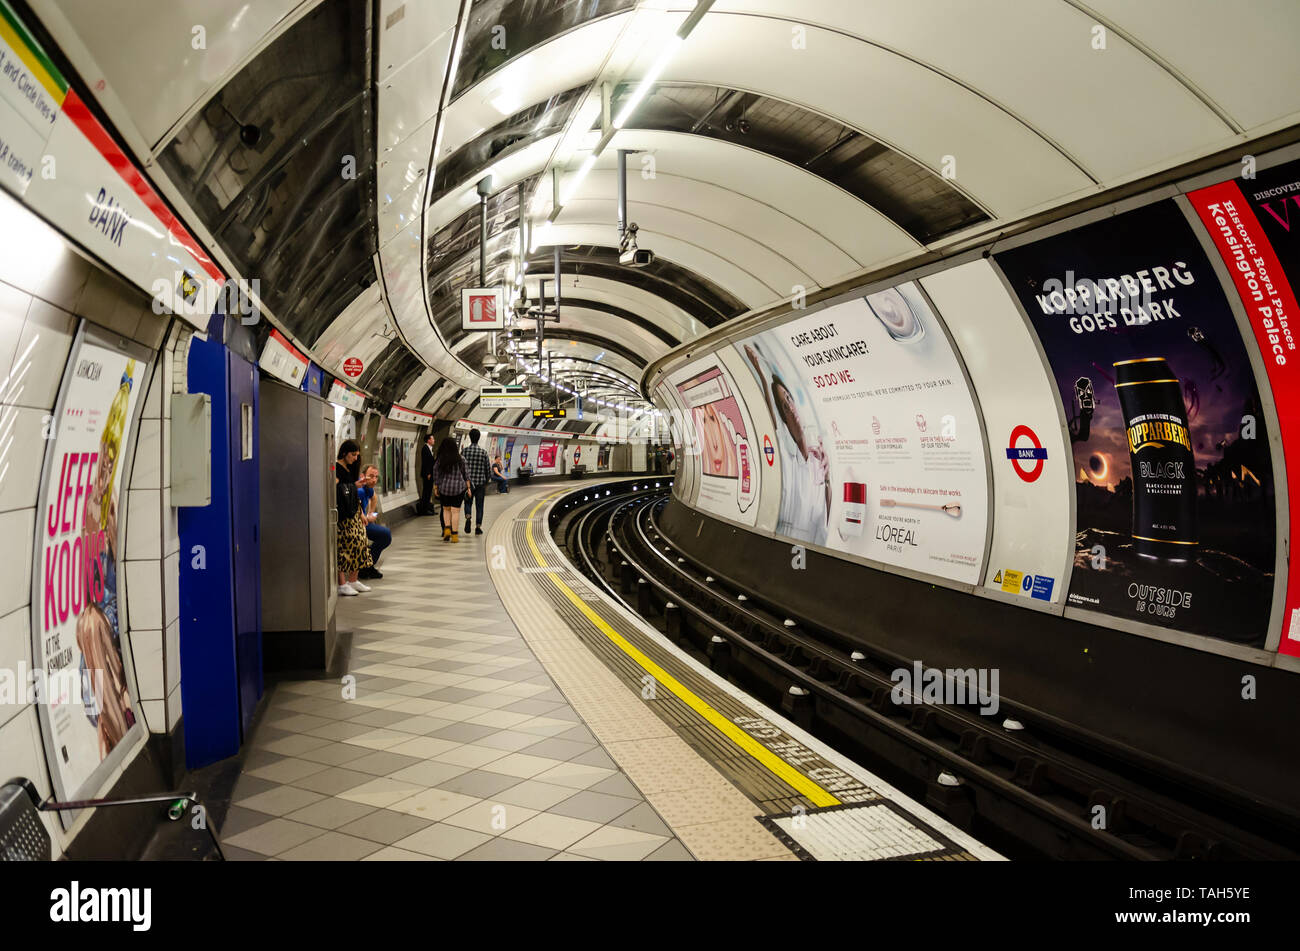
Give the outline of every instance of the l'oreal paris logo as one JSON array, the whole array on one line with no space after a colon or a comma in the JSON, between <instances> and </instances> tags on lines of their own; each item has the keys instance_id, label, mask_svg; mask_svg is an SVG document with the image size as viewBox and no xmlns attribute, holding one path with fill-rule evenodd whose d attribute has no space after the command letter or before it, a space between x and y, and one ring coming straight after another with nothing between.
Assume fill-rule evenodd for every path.
<instances>
[{"instance_id":1,"label":"l'oreal paris logo","mask_svg":"<svg viewBox=\"0 0 1300 951\"><path fill-rule=\"evenodd\" d=\"M136 932L151 930L151 888L82 888L75 879L68 888L56 888L51 893L50 921L72 923L83 922L96 923L129 922Z\"/></svg>"},{"instance_id":2,"label":"l'oreal paris logo","mask_svg":"<svg viewBox=\"0 0 1300 951\"><path fill-rule=\"evenodd\" d=\"M925 703L953 705L978 704L981 715L993 715L999 710L999 670L995 668L942 669L938 668L925 669L920 661L915 661L911 668L897 668L891 674L891 679L895 684L891 691L891 700L897 705L911 705Z\"/></svg>"},{"instance_id":3,"label":"l'oreal paris logo","mask_svg":"<svg viewBox=\"0 0 1300 951\"><path fill-rule=\"evenodd\" d=\"M918 547L915 538L915 529L910 528L904 529L888 524L881 524L876 528L875 537L887 544L896 545L907 545L911 547Z\"/></svg>"}]
</instances>

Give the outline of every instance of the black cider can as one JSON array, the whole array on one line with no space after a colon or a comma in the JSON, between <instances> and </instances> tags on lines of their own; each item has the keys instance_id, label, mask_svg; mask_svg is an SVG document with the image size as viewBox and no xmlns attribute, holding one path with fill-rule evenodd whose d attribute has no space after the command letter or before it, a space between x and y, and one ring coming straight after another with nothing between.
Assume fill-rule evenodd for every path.
<instances>
[{"instance_id":1,"label":"black cider can","mask_svg":"<svg viewBox=\"0 0 1300 951\"><path fill-rule=\"evenodd\" d=\"M1182 386L1163 357L1151 357L1115 362L1116 387L1125 424L1132 469L1133 495L1131 532L1138 555L1172 561L1184 561L1194 557L1197 543L1196 512L1197 491L1195 462Z\"/></svg>"}]
</instances>

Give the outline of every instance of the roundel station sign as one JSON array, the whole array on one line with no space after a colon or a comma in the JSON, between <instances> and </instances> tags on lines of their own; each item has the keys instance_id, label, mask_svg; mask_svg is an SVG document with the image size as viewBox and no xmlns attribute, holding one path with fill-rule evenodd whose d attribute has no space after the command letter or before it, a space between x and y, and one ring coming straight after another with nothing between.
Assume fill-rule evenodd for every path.
<instances>
[{"instance_id":1,"label":"roundel station sign","mask_svg":"<svg viewBox=\"0 0 1300 951\"><path fill-rule=\"evenodd\" d=\"M1045 467L1047 452L1036 433L1028 426L1022 424L1016 426L1011 433L1007 450L1007 458L1011 461L1012 467L1021 480L1027 483L1032 483L1040 477ZM1026 439L1029 445L1023 444Z\"/></svg>"}]
</instances>

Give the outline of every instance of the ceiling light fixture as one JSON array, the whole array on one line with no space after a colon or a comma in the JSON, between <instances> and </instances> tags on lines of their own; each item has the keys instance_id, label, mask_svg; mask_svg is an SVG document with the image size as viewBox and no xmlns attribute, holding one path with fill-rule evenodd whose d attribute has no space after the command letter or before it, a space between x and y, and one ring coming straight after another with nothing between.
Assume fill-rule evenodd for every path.
<instances>
[{"instance_id":1,"label":"ceiling light fixture","mask_svg":"<svg viewBox=\"0 0 1300 951\"><path fill-rule=\"evenodd\" d=\"M618 130L622 129L636 109L662 74L689 34L713 5L714 0L698 0L694 8L671 37L650 68L641 79L631 97L624 105L608 130L604 133L594 149L580 167L575 178L571 179L564 192L548 217L548 222L554 222Z\"/></svg>"},{"instance_id":2,"label":"ceiling light fixture","mask_svg":"<svg viewBox=\"0 0 1300 951\"><path fill-rule=\"evenodd\" d=\"M599 152L594 152L587 157L579 168L575 176L570 179L561 195L560 204L561 209L570 202L583 181L594 166L598 157Z\"/></svg>"},{"instance_id":3,"label":"ceiling light fixture","mask_svg":"<svg viewBox=\"0 0 1300 951\"><path fill-rule=\"evenodd\" d=\"M615 129L622 129L658 79L662 74L683 43L685 37L678 32L673 35L650 69L638 84L635 91L614 120L613 125Z\"/></svg>"}]
</instances>

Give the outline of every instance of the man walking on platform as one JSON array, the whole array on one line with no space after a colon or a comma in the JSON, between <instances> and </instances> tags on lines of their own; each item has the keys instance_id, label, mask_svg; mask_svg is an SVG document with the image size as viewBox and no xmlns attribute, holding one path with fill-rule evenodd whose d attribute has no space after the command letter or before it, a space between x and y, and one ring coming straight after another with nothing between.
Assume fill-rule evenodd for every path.
<instances>
[{"instance_id":1,"label":"man walking on platform","mask_svg":"<svg viewBox=\"0 0 1300 951\"><path fill-rule=\"evenodd\" d=\"M433 473L435 459L433 446L434 436L430 431L420 452L419 470L420 476L420 496L417 514L422 515L432 515L431 499L434 486Z\"/></svg>"},{"instance_id":2,"label":"man walking on platform","mask_svg":"<svg viewBox=\"0 0 1300 951\"><path fill-rule=\"evenodd\" d=\"M467 534L474 528L474 534L482 536L486 487L490 479L490 465L486 451L478 446L481 435L480 431L476 428L471 430L469 435L471 444L462 454L468 471L471 490L465 497L464 510ZM477 505L477 527L474 526L473 509Z\"/></svg>"}]
</instances>

